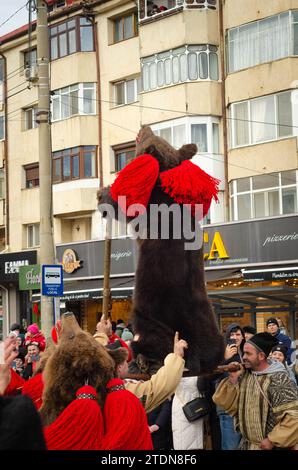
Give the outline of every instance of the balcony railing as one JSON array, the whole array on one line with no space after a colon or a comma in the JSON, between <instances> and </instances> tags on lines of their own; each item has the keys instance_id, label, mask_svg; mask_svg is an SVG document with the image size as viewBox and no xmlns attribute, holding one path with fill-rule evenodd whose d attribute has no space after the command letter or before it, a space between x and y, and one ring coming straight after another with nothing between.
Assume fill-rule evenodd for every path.
<instances>
[{"instance_id":1,"label":"balcony railing","mask_svg":"<svg viewBox=\"0 0 298 470\"><path fill-rule=\"evenodd\" d=\"M139 20L142 20L154 17L161 17L166 15L176 10L191 9L197 9L204 10L202 9L216 10L217 6L217 0L139 0Z\"/></svg>"}]
</instances>

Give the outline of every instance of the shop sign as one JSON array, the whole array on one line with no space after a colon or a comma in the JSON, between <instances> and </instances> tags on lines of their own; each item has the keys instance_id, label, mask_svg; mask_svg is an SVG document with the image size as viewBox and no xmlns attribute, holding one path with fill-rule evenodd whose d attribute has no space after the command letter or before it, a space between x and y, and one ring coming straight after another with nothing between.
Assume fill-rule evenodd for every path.
<instances>
[{"instance_id":1,"label":"shop sign","mask_svg":"<svg viewBox=\"0 0 298 470\"><path fill-rule=\"evenodd\" d=\"M21 266L19 269L19 289L22 290L38 290L40 289L41 281L41 272L40 265L31 265L27 266Z\"/></svg>"},{"instance_id":2,"label":"shop sign","mask_svg":"<svg viewBox=\"0 0 298 470\"><path fill-rule=\"evenodd\" d=\"M242 270L244 280L249 282L266 281L282 281L288 279L298 279L298 266L294 267L286 267L279 269L278 268L274 269L250 270Z\"/></svg>"},{"instance_id":3,"label":"shop sign","mask_svg":"<svg viewBox=\"0 0 298 470\"><path fill-rule=\"evenodd\" d=\"M1 254L0 257L0 283L13 282L18 282L19 278L19 271L20 267L25 266L36 264L37 260L37 251L25 251L23 252L17 252Z\"/></svg>"},{"instance_id":4,"label":"shop sign","mask_svg":"<svg viewBox=\"0 0 298 470\"><path fill-rule=\"evenodd\" d=\"M63 269L66 273L70 274L74 272L76 270L81 267L81 261L78 259L76 254L74 250L69 248L64 251L64 252L62 256L62 263Z\"/></svg>"}]
</instances>

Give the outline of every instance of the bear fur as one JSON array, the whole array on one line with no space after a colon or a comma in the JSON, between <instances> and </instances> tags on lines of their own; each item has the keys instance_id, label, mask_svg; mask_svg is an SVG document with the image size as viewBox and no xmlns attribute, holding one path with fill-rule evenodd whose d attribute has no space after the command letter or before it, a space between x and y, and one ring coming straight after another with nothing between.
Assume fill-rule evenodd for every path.
<instances>
[{"instance_id":1,"label":"bear fur","mask_svg":"<svg viewBox=\"0 0 298 470\"><path fill-rule=\"evenodd\" d=\"M52 354L47 359L43 373L44 387L40 411L43 423L46 426L52 423L73 400L78 389L86 384L93 386L98 391L98 400L101 407L103 405L106 394L106 384L114 375L115 364L107 350L92 337L92 335L82 330L79 326L72 312L68 312L61 317L61 330L58 345L52 350Z\"/></svg>"},{"instance_id":2,"label":"bear fur","mask_svg":"<svg viewBox=\"0 0 298 470\"><path fill-rule=\"evenodd\" d=\"M140 354L151 363L160 366L166 355L173 351L173 342L175 331L179 331L179 337L186 340L188 344L188 349L186 353L186 366L192 373L197 374L210 372L223 360L223 339L219 331L213 309L208 299L205 286L203 254L203 248L195 250L185 250L185 238L175 239L171 235L169 239L139 239L139 256L135 279L135 286L132 311L132 319L134 331L139 335L139 340L132 343L132 347L135 359ZM148 126L140 130L136 142L136 157L145 154L149 154L157 160L159 167L159 175L163 172L176 167L184 161L192 158L197 153L197 147L193 144L184 145L177 151L163 139L155 135ZM165 204L170 207L175 201L163 191L159 177L152 190L148 205L153 204ZM117 203L111 196L109 187L98 192L99 210L102 204L113 204L117 219L120 209ZM127 217L128 222L132 221L134 217ZM150 214L145 214L149 223Z\"/></svg>"}]
</instances>

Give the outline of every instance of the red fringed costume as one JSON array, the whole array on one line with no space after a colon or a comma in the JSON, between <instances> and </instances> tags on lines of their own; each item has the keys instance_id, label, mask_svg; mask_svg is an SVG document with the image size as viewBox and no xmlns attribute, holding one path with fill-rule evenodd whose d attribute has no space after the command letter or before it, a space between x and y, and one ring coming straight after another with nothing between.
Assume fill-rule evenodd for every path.
<instances>
[{"instance_id":1,"label":"red fringed costume","mask_svg":"<svg viewBox=\"0 0 298 470\"><path fill-rule=\"evenodd\" d=\"M123 380L116 378L108 382L107 387L108 394L105 402L104 409L105 433L101 443L101 450L153 450L151 437L148 426L146 414L139 399L129 391L125 389Z\"/></svg>"},{"instance_id":2,"label":"red fringed costume","mask_svg":"<svg viewBox=\"0 0 298 470\"><path fill-rule=\"evenodd\" d=\"M44 429L44 433L47 447L50 450L99 450L101 445L104 427L102 413L99 405L96 399L97 393L93 387L87 385L80 388L76 394L76 399L69 404L53 423L48 426Z\"/></svg>"}]
</instances>

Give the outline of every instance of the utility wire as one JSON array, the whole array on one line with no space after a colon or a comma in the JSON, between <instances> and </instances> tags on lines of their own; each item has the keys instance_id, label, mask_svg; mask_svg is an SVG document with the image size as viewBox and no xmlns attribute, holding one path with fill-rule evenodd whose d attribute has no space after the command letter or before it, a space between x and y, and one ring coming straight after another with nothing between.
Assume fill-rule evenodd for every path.
<instances>
[{"instance_id":1,"label":"utility wire","mask_svg":"<svg viewBox=\"0 0 298 470\"><path fill-rule=\"evenodd\" d=\"M25 2L27 3L25 4L17 10L11 15L3 22L0 24L0 28L5 24L11 19L19 12L27 6L29 2Z\"/></svg>"}]
</instances>

